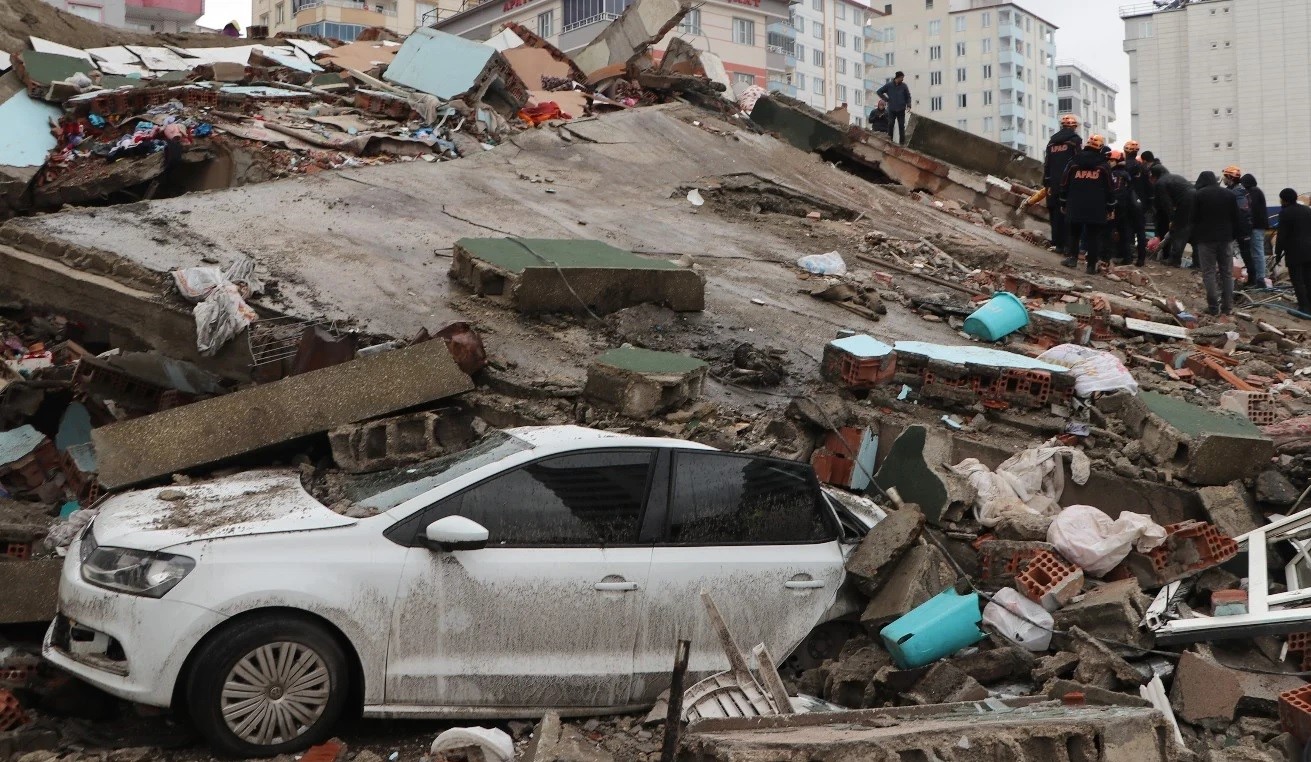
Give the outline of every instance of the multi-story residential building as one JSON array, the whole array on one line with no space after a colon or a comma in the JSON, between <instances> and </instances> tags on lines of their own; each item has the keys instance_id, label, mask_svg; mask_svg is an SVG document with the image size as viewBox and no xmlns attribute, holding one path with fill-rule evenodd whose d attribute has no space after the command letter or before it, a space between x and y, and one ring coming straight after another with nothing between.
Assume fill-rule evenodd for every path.
<instances>
[{"instance_id":1,"label":"multi-story residential building","mask_svg":"<svg viewBox=\"0 0 1311 762\"><path fill-rule=\"evenodd\" d=\"M797 32L789 23L788 5L785 0L701 0L672 33L653 48L658 57L673 36L681 37L701 50L711 51L720 56L735 87L739 90L751 85L774 86L785 83L793 60L791 44L797 39ZM513 21L525 25L567 53L575 53L592 41L608 23L619 16L632 0L495 0L477 3L469 0L460 6L449 10L444 6L437 11L437 29L475 40L486 40L499 32L505 22Z\"/></svg>"},{"instance_id":2,"label":"multi-story residential building","mask_svg":"<svg viewBox=\"0 0 1311 762\"><path fill-rule=\"evenodd\" d=\"M87 19L112 26L154 32L174 32L193 31L195 23L204 13L204 0L45 0L51 5Z\"/></svg>"},{"instance_id":3,"label":"multi-story residential building","mask_svg":"<svg viewBox=\"0 0 1311 762\"><path fill-rule=\"evenodd\" d=\"M1306 42L1311 33L1311 4L1305 0L1178 0L1162 9L1146 2L1120 9L1125 26L1124 50L1129 54L1132 136L1174 172L1190 176L1236 164L1256 176L1271 199L1280 188L1290 186L1303 191L1311 182L1311 142L1296 137L1311 120L1311 59Z\"/></svg>"},{"instance_id":4,"label":"multi-story residential building","mask_svg":"<svg viewBox=\"0 0 1311 762\"><path fill-rule=\"evenodd\" d=\"M267 27L269 36L282 32L301 32L352 42L362 30L371 27L383 27L401 34L408 34L418 26L431 24L437 13L437 3L412 0L252 0L252 24Z\"/></svg>"},{"instance_id":5,"label":"multi-story residential building","mask_svg":"<svg viewBox=\"0 0 1311 762\"><path fill-rule=\"evenodd\" d=\"M800 0L791 7L791 23L797 33L794 44L795 65L792 71L792 82L798 99L821 111L828 111L847 103L853 124L864 126L872 104L867 105L865 89L867 49L866 26L883 15L859 0Z\"/></svg>"},{"instance_id":6,"label":"multi-story residential building","mask_svg":"<svg viewBox=\"0 0 1311 762\"><path fill-rule=\"evenodd\" d=\"M867 43L874 42L874 71L866 70L866 101L876 97L873 92L899 69L905 72L914 100L912 109L929 117L988 138L1037 157L1058 123L1055 57L1055 25L1008 0L891 0L884 6L886 16L867 26Z\"/></svg>"},{"instance_id":7,"label":"multi-story residential building","mask_svg":"<svg viewBox=\"0 0 1311 762\"><path fill-rule=\"evenodd\" d=\"M1112 144L1119 138L1109 125L1116 120L1115 101L1119 90L1108 79L1094 72L1088 67L1076 61L1057 61L1057 111L1062 115L1071 113L1080 119L1082 135L1102 134Z\"/></svg>"}]
</instances>

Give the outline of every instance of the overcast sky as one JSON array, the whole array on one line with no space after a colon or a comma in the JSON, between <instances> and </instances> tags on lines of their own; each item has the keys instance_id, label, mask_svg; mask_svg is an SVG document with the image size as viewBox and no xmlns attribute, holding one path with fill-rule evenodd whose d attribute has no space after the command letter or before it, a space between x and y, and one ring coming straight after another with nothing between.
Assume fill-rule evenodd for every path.
<instances>
[{"instance_id":1,"label":"overcast sky","mask_svg":"<svg viewBox=\"0 0 1311 762\"><path fill-rule=\"evenodd\" d=\"M1120 90L1117 106L1117 122L1112 124L1121 143L1130 138L1128 87L1129 76L1128 57L1123 51L1124 26L1118 15L1118 8L1132 0L1018 0L1018 5L1058 26L1057 39L1057 58L1078 60L1098 74L1111 80ZM234 18L245 27L250 24L251 0L206 0L207 14L199 20L201 25L219 29ZM872 5L880 8L883 3L877 0Z\"/></svg>"}]
</instances>

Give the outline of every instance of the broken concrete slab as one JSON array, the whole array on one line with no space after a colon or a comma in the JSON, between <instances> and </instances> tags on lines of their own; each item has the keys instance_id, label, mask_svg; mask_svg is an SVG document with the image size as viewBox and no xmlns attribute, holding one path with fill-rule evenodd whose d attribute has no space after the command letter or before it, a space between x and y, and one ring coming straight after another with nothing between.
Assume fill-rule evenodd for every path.
<instances>
[{"instance_id":1,"label":"broken concrete slab","mask_svg":"<svg viewBox=\"0 0 1311 762\"><path fill-rule=\"evenodd\" d=\"M1056 679L1048 682L1043 686L1045 695L1053 699L1063 699L1071 694L1081 694L1084 702L1090 705L1115 706L1148 707L1152 706L1150 702L1140 697L1121 692L1070 680Z\"/></svg>"},{"instance_id":2,"label":"broken concrete slab","mask_svg":"<svg viewBox=\"0 0 1311 762\"><path fill-rule=\"evenodd\" d=\"M1265 523L1252 500L1251 495L1242 481L1236 480L1224 485L1202 487L1197 490L1203 509L1214 525L1225 535L1232 538L1241 536Z\"/></svg>"},{"instance_id":3,"label":"broken concrete slab","mask_svg":"<svg viewBox=\"0 0 1311 762\"><path fill-rule=\"evenodd\" d=\"M548 712L537 725L533 732L532 740L520 758L526 762L613 762L614 757L587 740L576 727L563 723L557 712Z\"/></svg>"},{"instance_id":4,"label":"broken concrete slab","mask_svg":"<svg viewBox=\"0 0 1311 762\"><path fill-rule=\"evenodd\" d=\"M1179 752L1173 745L1173 732L1163 715L1151 708L1115 706L1057 706L1022 699L999 702L996 708L974 702L922 707L908 707L742 719L706 720L690 726L681 746L679 759L693 759L699 762L734 762L748 760L818 759L839 760L1004 759L1013 762L1047 762L1058 759L1129 760L1136 762L1174 762ZM951 757L926 754L926 750L960 750Z\"/></svg>"},{"instance_id":5,"label":"broken concrete slab","mask_svg":"<svg viewBox=\"0 0 1311 762\"><path fill-rule=\"evenodd\" d=\"M432 341L311 372L174 409L97 428L93 433L101 483L108 488L125 486L201 466L339 426L469 391L474 385L457 367L444 343Z\"/></svg>"},{"instance_id":6,"label":"broken concrete slab","mask_svg":"<svg viewBox=\"0 0 1311 762\"><path fill-rule=\"evenodd\" d=\"M522 312L558 311L607 313L646 302L663 304L676 311L699 311L705 308L704 280L698 273L666 260L642 257L598 241L577 239L465 238L456 241L450 275L480 295L502 297Z\"/></svg>"},{"instance_id":7,"label":"broken concrete slab","mask_svg":"<svg viewBox=\"0 0 1311 762\"><path fill-rule=\"evenodd\" d=\"M1072 627L1065 636L1069 641L1071 650L1080 658L1073 676L1075 681L1098 686L1111 690L1134 688L1147 682L1147 678L1104 643L1077 627Z\"/></svg>"},{"instance_id":8,"label":"broken concrete slab","mask_svg":"<svg viewBox=\"0 0 1311 762\"><path fill-rule=\"evenodd\" d=\"M1136 579L1125 579L1100 585L1075 598L1053 614L1057 630L1068 630L1077 627L1095 637L1133 645L1148 646L1151 638L1138 627L1152 599L1143 593Z\"/></svg>"},{"instance_id":9,"label":"broken concrete slab","mask_svg":"<svg viewBox=\"0 0 1311 762\"><path fill-rule=\"evenodd\" d=\"M909 115L905 146L962 168L981 174L1013 179L1033 188L1041 187L1043 170L1041 162L1028 156L1023 152L927 117L919 113Z\"/></svg>"},{"instance_id":10,"label":"broken concrete slab","mask_svg":"<svg viewBox=\"0 0 1311 762\"><path fill-rule=\"evenodd\" d=\"M981 402L1043 409L1050 404L1067 400L1073 395L1075 379L1068 368L1014 353L982 346L952 346L915 341L898 341L893 345L897 355L896 380L918 389L921 396L973 405Z\"/></svg>"},{"instance_id":11,"label":"broken concrete slab","mask_svg":"<svg viewBox=\"0 0 1311 762\"><path fill-rule=\"evenodd\" d=\"M871 644L842 657L837 662L827 666L823 688L824 699L846 707L859 708L866 705L865 698L872 679L880 670L892 664L891 656L883 649L875 645Z\"/></svg>"},{"instance_id":12,"label":"broken concrete slab","mask_svg":"<svg viewBox=\"0 0 1311 762\"><path fill-rule=\"evenodd\" d=\"M1183 653L1178 663L1170 693L1170 702L1181 720L1221 732L1240 715L1278 717L1277 701L1279 693L1304 686L1306 682L1299 677L1255 673L1229 667L1221 663L1210 649L1203 646ZM1270 671L1276 666L1261 660L1259 665L1242 664L1237 666L1255 666ZM1224 658L1231 664L1240 656L1227 652ZM1260 658L1249 653L1251 659Z\"/></svg>"},{"instance_id":13,"label":"broken concrete slab","mask_svg":"<svg viewBox=\"0 0 1311 762\"><path fill-rule=\"evenodd\" d=\"M1284 474L1274 469L1269 469L1258 475L1255 487L1255 496L1258 501L1281 508L1286 508L1294 505L1301 493Z\"/></svg>"},{"instance_id":14,"label":"broken concrete slab","mask_svg":"<svg viewBox=\"0 0 1311 762\"><path fill-rule=\"evenodd\" d=\"M0 624L13 624L43 622L49 622L56 614L59 579L63 561L60 557L36 560L0 562L0 588L7 592L0 598Z\"/></svg>"},{"instance_id":15,"label":"broken concrete slab","mask_svg":"<svg viewBox=\"0 0 1311 762\"><path fill-rule=\"evenodd\" d=\"M925 517L915 504L906 504L899 509L888 511L887 517L873 527L865 536L846 561L846 569L854 579L856 586L867 596L875 596L888 580L898 573L898 563L917 541L924 526Z\"/></svg>"},{"instance_id":16,"label":"broken concrete slab","mask_svg":"<svg viewBox=\"0 0 1311 762\"><path fill-rule=\"evenodd\" d=\"M1142 442L1142 452L1157 466L1168 468L1187 481L1200 485L1223 485L1235 480L1253 477L1268 465L1275 452L1274 442L1249 420L1212 411L1179 399L1147 391L1115 402L1116 414L1125 424L1129 434Z\"/></svg>"},{"instance_id":17,"label":"broken concrete slab","mask_svg":"<svg viewBox=\"0 0 1311 762\"><path fill-rule=\"evenodd\" d=\"M861 616L861 624L872 636L876 636L888 624L931 599L955 583L957 576L947 557L935 546L928 544L920 544L911 548L897 565L891 575L871 599Z\"/></svg>"},{"instance_id":18,"label":"broken concrete slab","mask_svg":"<svg viewBox=\"0 0 1311 762\"><path fill-rule=\"evenodd\" d=\"M679 23L692 7L688 0L638 0L630 5L589 44L573 56L576 65L592 79L595 73L610 66L634 64L653 45L659 42Z\"/></svg>"},{"instance_id":19,"label":"broken concrete slab","mask_svg":"<svg viewBox=\"0 0 1311 762\"><path fill-rule=\"evenodd\" d=\"M1023 648L1006 645L987 649L980 649L966 655L953 658L950 663L973 679L984 685L988 685L1010 679L1028 679L1038 662L1035 654ZM994 637L998 643L1002 639Z\"/></svg>"},{"instance_id":20,"label":"broken concrete slab","mask_svg":"<svg viewBox=\"0 0 1311 762\"><path fill-rule=\"evenodd\" d=\"M590 399L615 408L625 415L635 419L645 419L656 413L676 409L699 398L708 372L708 363L685 355L626 346L599 355L589 367L584 394Z\"/></svg>"},{"instance_id":21,"label":"broken concrete slab","mask_svg":"<svg viewBox=\"0 0 1311 762\"><path fill-rule=\"evenodd\" d=\"M943 704L967 701L977 701L988 697L988 691L976 680L954 664L944 661L939 661L930 667L928 671L904 697L917 705Z\"/></svg>"},{"instance_id":22,"label":"broken concrete slab","mask_svg":"<svg viewBox=\"0 0 1311 762\"><path fill-rule=\"evenodd\" d=\"M49 152L57 146L57 140L51 130L51 122L59 117L61 109L31 97L27 93L19 91L0 102L0 166L20 168L25 167L39 167L43 165ZM8 74L5 78L17 79L16 75Z\"/></svg>"},{"instance_id":23,"label":"broken concrete slab","mask_svg":"<svg viewBox=\"0 0 1311 762\"><path fill-rule=\"evenodd\" d=\"M952 441L946 433L920 425L908 426L896 439L873 479L884 491L894 487L905 502L916 504L930 523L936 523L974 503L976 492L968 481L952 471L947 464L952 462Z\"/></svg>"}]
</instances>

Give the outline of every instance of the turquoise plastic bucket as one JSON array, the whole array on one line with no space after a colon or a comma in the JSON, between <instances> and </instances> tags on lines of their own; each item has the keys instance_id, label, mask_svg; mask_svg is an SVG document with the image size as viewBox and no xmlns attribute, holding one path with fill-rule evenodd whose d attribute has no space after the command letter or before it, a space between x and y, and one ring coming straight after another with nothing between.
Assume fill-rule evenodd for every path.
<instances>
[{"instance_id":1,"label":"turquoise plastic bucket","mask_svg":"<svg viewBox=\"0 0 1311 762\"><path fill-rule=\"evenodd\" d=\"M981 306L967 318L964 324L964 331L969 335L988 341L996 341L1026 326L1029 321L1028 309L1018 298L1008 292L996 292L989 301Z\"/></svg>"},{"instance_id":2,"label":"turquoise plastic bucket","mask_svg":"<svg viewBox=\"0 0 1311 762\"><path fill-rule=\"evenodd\" d=\"M973 592L960 596L953 588L949 588L886 626L879 632L886 647L900 669L908 669L926 665L977 642L985 637L978 625L981 619L978 593Z\"/></svg>"}]
</instances>

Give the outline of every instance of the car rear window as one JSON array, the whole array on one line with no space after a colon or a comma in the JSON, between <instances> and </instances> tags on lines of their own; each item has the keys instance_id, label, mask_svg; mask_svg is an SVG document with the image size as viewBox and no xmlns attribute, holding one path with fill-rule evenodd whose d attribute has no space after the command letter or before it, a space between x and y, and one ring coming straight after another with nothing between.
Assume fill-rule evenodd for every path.
<instances>
[{"instance_id":1,"label":"car rear window","mask_svg":"<svg viewBox=\"0 0 1311 762\"><path fill-rule=\"evenodd\" d=\"M349 476L343 488L344 497L356 505L384 512L426 492L491 463L498 461L515 453L531 449L531 444L503 431L495 431L488 434L468 449L432 460L376 473Z\"/></svg>"}]
</instances>

